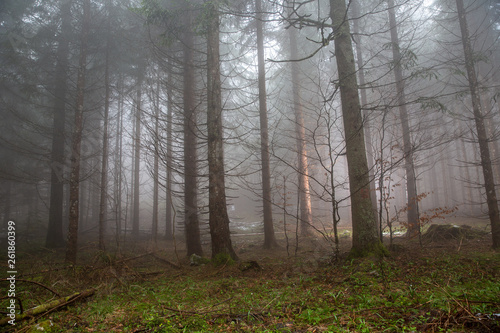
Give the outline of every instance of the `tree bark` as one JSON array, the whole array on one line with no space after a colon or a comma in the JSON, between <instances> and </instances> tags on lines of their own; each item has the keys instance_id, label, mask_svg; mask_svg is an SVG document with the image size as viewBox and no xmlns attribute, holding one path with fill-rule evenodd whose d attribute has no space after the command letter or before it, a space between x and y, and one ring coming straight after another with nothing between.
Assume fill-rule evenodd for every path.
<instances>
[{"instance_id":1,"label":"tree bark","mask_svg":"<svg viewBox=\"0 0 500 333\"><path fill-rule=\"evenodd\" d=\"M140 217L140 177L141 133L142 95L142 87L144 75L142 66L139 66L137 75L138 77L136 90L135 110L134 157L134 170L133 201L132 233L132 237L137 239L139 237Z\"/></svg>"},{"instance_id":2,"label":"tree bark","mask_svg":"<svg viewBox=\"0 0 500 333\"><path fill-rule=\"evenodd\" d=\"M364 131L368 165L370 182L370 195L377 225L381 226L378 216L377 200L375 179L374 166L374 157L372 137L370 123L370 115L366 110L363 111L364 121ZM359 0L355 0L351 3L353 10L353 14L355 18L353 22L354 35L356 36L355 40L356 46L356 58L358 70L359 83L360 87L359 92L361 100L361 109L367 105L367 99L365 85L365 76L363 54L360 31L359 30ZM379 236L382 242L383 236L381 231Z\"/></svg>"},{"instance_id":3,"label":"tree bark","mask_svg":"<svg viewBox=\"0 0 500 333\"><path fill-rule=\"evenodd\" d=\"M292 87L293 101L295 120L295 129L297 153L298 165L299 198L300 214L300 232L302 236L307 236L311 234L312 218L312 210L309 179L309 172L305 132L304 115L301 98L299 71L299 66L297 62L291 62ZM289 29L290 47L290 53L291 59L298 59L298 52L296 31L292 28Z\"/></svg>"},{"instance_id":4,"label":"tree bark","mask_svg":"<svg viewBox=\"0 0 500 333\"><path fill-rule=\"evenodd\" d=\"M173 86L172 74L171 61L167 61L167 73L168 77L167 79L168 83L169 91L167 91L167 134L166 169L166 208L165 225L166 229L165 232L165 236L166 240L173 240L172 210L172 162L173 156L172 152L173 144L172 138L173 139L172 133L173 127L172 119L173 109L173 102L172 93L169 88Z\"/></svg>"},{"instance_id":5,"label":"tree bark","mask_svg":"<svg viewBox=\"0 0 500 333\"><path fill-rule=\"evenodd\" d=\"M103 143L102 154L101 169L100 192L99 215L99 250L105 250L105 240L107 216L108 176L108 138L109 110L111 89L109 77L110 55L110 40L111 36L110 31L109 16L108 18L105 60L105 67L104 80L105 90L103 134Z\"/></svg>"},{"instance_id":6,"label":"tree bark","mask_svg":"<svg viewBox=\"0 0 500 333\"><path fill-rule=\"evenodd\" d=\"M122 173L122 166L123 128L123 77L120 75L118 86L119 94L117 114L117 119L116 140L115 147L116 151L115 158L115 189L114 198L116 206L115 209L115 219L116 233L115 238L118 251L119 253L122 228L122 184L123 180Z\"/></svg>"},{"instance_id":7,"label":"tree bark","mask_svg":"<svg viewBox=\"0 0 500 333\"><path fill-rule=\"evenodd\" d=\"M494 180L494 176L488 141L489 141L484 121L484 117L480 100L479 90L479 86L474 65L474 55L469 34L463 0L456 0L457 8L465 59L465 63L471 96L474 119L476 127L478 141L480 152L480 159L483 172L484 182L484 186L486 193L487 204L492 231L493 249L500 249L500 216Z\"/></svg>"},{"instance_id":8,"label":"tree bark","mask_svg":"<svg viewBox=\"0 0 500 333\"><path fill-rule=\"evenodd\" d=\"M209 221L212 245L212 257L214 258L220 254L225 254L236 260L237 256L232 246L230 235L229 222L229 218L227 212L225 188L225 177L223 147L222 109L221 90L219 40L219 15L216 1L206 1L206 6L208 23L207 32L207 86L208 106L207 110L208 140L209 191Z\"/></svg>"},{"instance_id":9,"label":"tree bark","mask_svg":"<svg viewBox=\"0 0 500 333\"><path fill-rule=\"evenodd\" d=\"M152 239L155 244L157 243L158 227L158 216L159 194L159 127L160 105L160 77L157 78L156 90L154 121L154 151L153 174L153 205L152 228Z\"/></svg>"},{"instance_id":10,"label":"tree bark","mask_svg":"<svg viewBox=\"0 0 500 333\"><path fill-rule=\"evenodd\" d=\"M76 107L75 114L72 144L71 158L70 189L69 194L70 198L69 207L69 223L68 238L66 250L66 261L76 264L78 237L79 209L79 194L80 176L81 154L81 146L83 126L84 99L85 93L86 69L88 46L88 39L90 28L90 0L83 1L83 21L81 35L81 41L77 85Z\"/></svg>"},{"instance_id":11,"label":"tree bark","mask_svg":"<svg viewBox=\"0 0 500 333\"><path fill-rule=\"evenodd\" d=\"M335 38L335 52L338 72L346 145L346 154L348 165L352 220L353 236L352 253L362 255L373 251L380 243L377 233L376 221L372 207L369 184L370 183L364 138L363 123L359 99L355 65L349 23L346 19L347 15L345 0L330 0L330 14L334 28Z\"/></svg>"},{"instance_id":12,"label":"tree bark","mask_svg":"<svg viewBox=\"0 0 500 333\"><path fill-rule=\"evenodd\" d=\"M257 45L258 57L258 77L259 99L260 132L261 144L262 180L263 204L264 234L264 243L263 247L267 249L273 248L277 246L274 229L272 211L271 186L270 161L269 145L268 120L266 82L265 71L264 48L263 26L262 15L262 8L261 0L255 0L256 18Z\"/></svg>"},{"instance_id":13,"label":"tree bark","mask_svg":"<svg viewBox=\"0 0 500 333\"><path fill-rule=\"evenodd\" d=\"M420 230L418 204L418 196L416 183L415 170L413 159L413 152L407 108L406 107L405 84L401 63L402 59L400 51L397 25L393 0L388 0L388 10L393 57L394 69L394 73L396 81L396 86L397 100L402 129L403 139L403 149L405 161L406 186L407 202L407 211L408 227L407 236L411 237L416 235Z\"/></svg>"},{"instance_id":14,"label":"tree bark","mask_svg":"<svg viewBox=\"0 0 500 333\"><path fill-rule=\"evenodd\" d=\"M195 77L193 57L194 57L194 34L192 30L192 15L191 8L188 7L186 11L186 23L184 35L184 66L183 70L184 82L183 90L184 124L184 214L184 223L187 249L187 255L197 254L201 256L203 253L201 242L198 212L198 196L197 189L198 185L197 154L197 130L195 88Z\"/></svg>"},{"instance_id":15,"label":"tree bark","mask_svg":"<svg viewBox=\"0 0 500 333\"><path fill-rule=\"evenodd\" d=\"M64 180L64 171L65 129L66 116L65 112L67 92L67 78L69 47L69 41L68 34L71 29L71 1L63 1L60 8L61 18L61 28L57 53L57 62L55 72L55 89L54 93L55 101L54 106L53 129L51 156L51 185L49 209L49 220L45 246L48 248L64 247L65 243L63 233Z\"/></svg>"}]
</instances>

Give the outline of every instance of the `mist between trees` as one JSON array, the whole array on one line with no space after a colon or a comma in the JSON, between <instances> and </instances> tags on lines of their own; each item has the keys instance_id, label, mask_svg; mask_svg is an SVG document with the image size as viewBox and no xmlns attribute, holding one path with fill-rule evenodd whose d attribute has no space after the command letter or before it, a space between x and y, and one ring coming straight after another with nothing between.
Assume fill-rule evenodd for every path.
<instances>
[{"instance_id":1,"label":"mist between trees","mask_svg":"<svg viewBox=\"0 0 500 333\"><path fill-rule=\"evenodd\" d=\"M235 1L129 0L7 0L0 3L1 116L0 145L1 221L16 220L20 241L66 249L66 261L77 262L79 241L93 241L101 249L117 249L137 241L175 240L187 255L225 255L238 259L231 239L259 234L266 249L308 238L325 237L337 254L340 234L350 233L354 255L376 251L397 233L417 238L428 225L450 216L485 219L494 249L500 248L500 221L496 191L500 178L499 125L500 4L491 0L329 0L309 1L239 0Z\"/></svg>"}]
</instances>

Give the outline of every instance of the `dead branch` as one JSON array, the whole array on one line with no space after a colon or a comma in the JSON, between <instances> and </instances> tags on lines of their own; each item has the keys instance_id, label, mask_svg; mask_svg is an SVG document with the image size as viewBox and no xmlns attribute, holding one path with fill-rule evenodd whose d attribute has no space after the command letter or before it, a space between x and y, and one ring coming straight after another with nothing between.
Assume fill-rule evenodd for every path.
<instances>
[{"instance_id":1,"label":"dead branch","mask_svg":"<svg viewBox=\"0 0 500 333\"><path fill-rule=\"evenodd\" d=\"M16 281L26 282L27 283L31 283L39 286L51 292L55 295L59 297L61 297L61 295L60 294L49 287L44 285L41 283L35 281L22 279L16 279ZM4 280L6 280L5 278Z\"/></svg>"},{"instance_id":2,"label":"dead branch","mask_svg":"<svg viewBox=\"0 0 500 333\"><path fill-rule=\"evenodd\" d=\"M20 311L22 314L24 311L21 299L19 297L15 296L14 297L4 296L5 297L1 297L0 300L9 299L14 298L12 299L16 299L19 305ZM7 314L7 312L2 311L1 313L3 314Z\"/></svg>"},{"instance_id":3,"label":"dead branch","mask_svg":"<svg viewBox=\"0 0 500 333\"><path fill-rule=\"evenodd\" d=\"M75 302L82 299L89 297L93 295L96 289L89 289L82 292L78 292L68 296L54 300L50 302L43 304L28 310L20 314L15 314L15 322L20 321L25 319L31 317L48 313ZM0 319L0 326L6 325L11 319L8 315L7 317Z\"/></svg>"}]
</instances>

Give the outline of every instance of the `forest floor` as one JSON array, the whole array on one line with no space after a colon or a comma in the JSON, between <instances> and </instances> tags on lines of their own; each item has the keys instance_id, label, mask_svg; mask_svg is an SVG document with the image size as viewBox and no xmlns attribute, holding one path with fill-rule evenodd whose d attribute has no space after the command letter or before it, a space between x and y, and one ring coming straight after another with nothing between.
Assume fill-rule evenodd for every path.
<instances>
[{"instance_id":1,"label":"forest floor","mask_svg":"<svg viewBox=\"0 0 500 333\"><path fill-rule=\"evenodd\" d=\"M171 242L159 242L155 248L149 241L124 247L118 256L115 251L103 252L94 251L96 243L90 243L81 248L77 267L64 264L64 253L34 246L18 250L16 295L25 310L70 295L74 297L25 320L17 320L15 325L0 326L0 331L15 332L50 332L500 332L500 253L491 251L491 234L472 233L460 236L423 238L422 243L417 239L396 238L388 255L356 259L349 258L350 238L341 238L340 256L334 259L332 246L320 236L301 241L297 250L293 238L287 251L285 239L280 239L281 248L271 250L261 249L262 236L233 237L240 262L212 262L193 267L184 254L184 245L179 242L177 256ZM3 298L0 311L5 312L8 299ZM476 224L473 231L485 229ZM74 295L87 290L88 295Z\"/></svg>"}]
</instances>

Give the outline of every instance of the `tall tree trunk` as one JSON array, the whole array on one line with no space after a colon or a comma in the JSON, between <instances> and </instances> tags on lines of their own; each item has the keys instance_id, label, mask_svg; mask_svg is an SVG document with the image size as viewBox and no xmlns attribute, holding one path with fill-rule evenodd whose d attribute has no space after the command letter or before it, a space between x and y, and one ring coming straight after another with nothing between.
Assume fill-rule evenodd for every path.
<instances>
[{"instance_id":1,"label":"tall tree trunk","mask_svg":"<svg viewBox=\"0 0 500 333\"><path fill-rule=\"evenodd\" d=\"M85 86L88 39L90 28L90 0L84 0L83 5L83 21L81 35L81 44L77 82L77 87L76 106L73 133L71 157L70 189L69 194L70 198L69 209L69 223L68 238L66 250L66 261L76 264L78 237L79 209L79 190L80 180L81 146L83 126L84 97L85 93Z\"/></svg>"},{"instance_id":2,"label":"tall tree trunk","mask_svg":"<svg viewBox=\"0 0 500 333\"><path fill-rule=\"evenodd\" d=\"M460 137L455 140L456 149L458 153L458 160L465 161L471 161L468 157L467 150L465 146L465 141L463 137ZM469 210L468 214L473 215L473 206L471 202L470 202L473 196L472 194L472 190L470 185L466 185L461 191L462 197L462 202L467 206ZM471 176L469 166L465 166L460 168L461 173L459 177L467 182L471 182ZM462 124L456 122L458 121L454 119L453 127L461 130Z\"/></svg>"},{"instance_id":3,"label":"tall tree trunk","mask_svg":"<svg viewBox=\"0 0 500 333\"><path fill-rule=\"evenodd\" d=\"M370 183L364 138L363 123L359 99L355 65L349 23L346 19L347 15L345 0L330 0L330 14L334 28L335 36L335 52L338 72L346 145L346 154L348 165L352 220L353 236L352 252L361 256L374 250L380 243L377 233L376 221L372 207L369 184Z\"/></svg>"},{"instance_id":4,"label":"tall tree trunk","mask_svg":"<svg viewBox=\"0 0 500 333\"><path fill-rule=\"evenodd\" d=\"M479 86L474 65L474 55L469 34L463 0L456 0L459 21L464 52L466 69L468 78L469 87L471 95L472 105L478 140L480 151L480 160L483 173L488 209L492 232L493 248L500 249L500 217L495 186L494 177L488 142L489 141L484 121L484 117L480 100L479 90Z\"/></svg>"},{"instance_id":5,"label":"tall tree trunk","mask_svg":"<svg viewBox=\"0 0 500 333\"><path fill-rule=\"evenodd\" d=\"M420 231L418 207L418 198L414 165L413 158L413 152L408 115L406 106L405 85L401 63L402 59L400 51L397 25L393 0L388 0L388 10L393 57L394 69L394 73L396 81L396 89L398 106L402 129L403 139L403 147L405 162L406 183L407 201L408 236L411 237L415 235Z\"/></svg>"},{"instance_id":6,"label":"tall tree trunk","mask_svg":"<svg viewBox=\"0 0 500 333\"><path fill-rule=\"evenodd\" d=\"M160 77L157 78L155 105L154 122L154 151L153 174L153 205L152 228L152 239L155 244L157 243L158 227L158 215L159 179L159 133L160 99Z\"/></svg>"},{"instance_id":7,"label":"tall tree trunk","mask_svg":"<svg viewBox=\"0 0 500 333\"><path fill-rule=\"evenodd\" d=\"M105 67L104 80L105 90L103 134L103 142L101 166L100 194L99 213L99 250L105 250L105 240L107 217L107 202L108 190L107 186L108 180L108 135L109 111L110 99L110 93L111 89L109 77L110 55L110 26L109 22L110 18L108 16L106 49L105 58Z\"/></svg>"},{"instance_id":8,"label":"tall tree trunk","mask_svg":"<svg viewBox=\"0 0 500 333\"><path fill-rule=\"evenodd\" d=\"M292 86L293 102L295 118L295 130L297 151L298 167L299 196L300 216L300 232L302 236L307 236L311 233L312 219L312 210L309 179L309 170L307 152L305 133L304 115L301 98L299 70L299 64L292 61L291 66ZM290 53L291 59L297 59L298 55L297 38L295 29L289 28L290 48Z\"/></svg>"},{"instance_id":9,"label":"tall tree trunk","mask_svg":"<svg viewBox=\"0 0 500 333\"><path fill-rule=\"evenodd\" d=\"M172 119L173 111L173 101L171 89L173 85L171 62L170 59L167 63L167 73L168 77L167 80L168 84L167 99L167 132L166 136L167 141L166 164L166 205L165 228L166 226L165 234L165 238L169 240L173 239L172 203L172 160L173 156L172 152L173 144L172 138L173 139L172 133L173 127Z\"/></svg>"},{"instance_id":10,"label":"tall tree trunk","mask_svg":"<svg viewBox=\"0 0 500 333\"><path fill-rule=\"evenodd\" d=\"M208 1L206 10L208 19L207 38L207 87L208 105L207 110L208 140L209 191L209 221L212 245L212 257L222 254L228 255L237 260L237 256L232 246L230 235L229 222L229 218L227 212L225 186L225 172L224 167L223 144L222 109L221 90L219 40L219 15L216 1Z\"/></svg>"},{"instance_id":11,"label":"tall tree trunk","mask_svg":"<svg viewBox=\"0 0 500 333\"><path fill-rule=\"evenodd\" d=\"M90 182L86 179L81 182L79 186L79 228L84 229L87 227L89 218L88 219L90 202L89 195ZM88 175L87 171L86 164L82 163L83 170L80 170L80 174ZM71 155L70 158L71 160ZM71 184L70 187L71 189Z\"/></svg>"},{"instance_id":12,"label":"tall tree trunk","mask_svg":"<svg viewBox=\"0 0 500 333\"><path fill-rule=\"evenodd\" d=\"M198 173L197 164L197 132L195 82L196 84L193 58L194 56L194 34L191 29L192 25L192 9L188 7L186 11L186 26L184 34L184 66L183 70L184 82L183 90L184 124L184 205L185 232L188 257L193 254L202 255L203 253L201 242L198 212L198 197L197 193L198 183L197 179Z\"/></svg>"},{"instance_id":13,"label":"tall tree trunk","mask_svg":"<svg viewBox=\"0 0 500 333\"><path fill-rule=\"evenodd\" d=\"M64 246L63 225L64 187L64 168L65 130L66 115L65 114L67 87L66 89L67 78L69 47L69 41L68 34L71 29L71 1L62 1L60 10L62 22L57 53L57 62L55 72L55 89L54 93L55 101L54 106L53 129L51 157L51 185L49 209L49 220L45 246L48 248L55 248Z\"/></svg>"},{"instance_id":14,"label":"tall tree trunk","mask_svg":"<svg viewBox=\"0 0 500 333\"><path fill-rule=\"evenodd\" d=\"M119 253L122 228L122 187L123 183L122 170L122 157L123 135L122 137L123 129L123 79L120 74L119 83L119 98L118 98L116 139L115 148L116 152L115 159L115 189L114 198L116 205L115 220L116 233L115 238L118 251Z\"/></svg>"},{"instance_id":15,"label":"tall tree trunk","mask_svg":"<svg viewBox=\"0 0 500 333\"><path fill-rule=\"evenodd\" d=\"M126 203L127 203L125 220L124 227L125 231L124 238L124 242L126 239L129 227L127 226L128 222L128 216L130 219L131 225L133 225L134 207L133 203L134 201L134 196L135 186L134 188L135 169L134 156L132 157L131 168L129 189L129 194L127 197ZM136 127L135 122L132 129L131 142L131 150L135 153L136 139L135 141L136 135ZM134 116L136 108L137 100L133 99L131 111L132 117ZM131 230L134 228L131 226Z\"/></svg>"},{"instance_id":16,"label":"tall tree trunk","mask_svg":"<svg viewBox=\"0 0 500 333\"><path fill-rule=\"evenodd\" d=\"M141 136L142 92L142 86L144 75L142 66L139 66L138 71L137 89L136 93L135 108L135 126L134 149L134 174L133 197L133 206L132 229L132 236L137 239L139 235L140 219L140 170Z\"/></svg>"},{"instance_id":17,"label":"tall tree trunk","mask_svg":"<svg viewBox=\"0 0 500 333\"><path fill-rule=\"evenodd\" d=\"M261 145L262 177L263 205L264 231L264 248L269 249L277 246L274 229L272 211L271 186L270 161L269 144L268 121L266 83L265 71L264 48L263 26L262 15L261 0L255 0L257 40L258 62L258 76L259 98L260 131Z\"/></svg>"},{"instance_id":18,"label":"tall tree trunk","mask_svg":"<svg viewBox=\"0 0 500 333\"><path fill-rule=\"evenodd\" d=\"M367 96L365 87L365 76L363 54L359 24L359 0L355 0L352 2L353 14L355 18L353 22L354 35L356 36L355 40L356 48L356 58L358 70L359 83L360 87L359 92L361 100L361 108L365 107L367 104ZM367 161L369 170L370 186L370 195L377 224L380 226L381 221L379 221L376 190L374 166L374 156L370 123L370 114L364 110L363 114L364 118L364 129L365 141L367 156ZM380 233L379 238L383 240L383 235Z\"/></svg>"}]
</instances>

